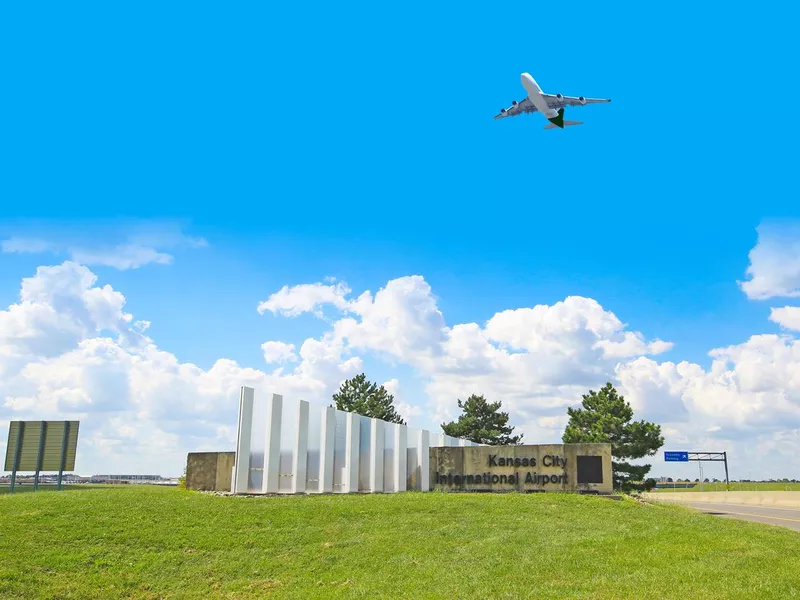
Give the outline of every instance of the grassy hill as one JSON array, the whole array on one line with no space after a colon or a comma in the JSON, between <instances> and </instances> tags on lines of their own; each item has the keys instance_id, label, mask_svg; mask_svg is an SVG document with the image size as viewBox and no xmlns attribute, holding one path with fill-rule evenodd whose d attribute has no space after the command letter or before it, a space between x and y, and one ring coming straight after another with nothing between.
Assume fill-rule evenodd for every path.
<instances>
[{"instance_id":1,"label":"grassy hill","mask_svg":"<svg viewBox=\"0 0 800 600\"><path fill-rule=\"evenodd\" d=\"M551 494L420 494L234 498L146 486L122 486L0 495L0 598L401 598L785 598L800 595L800 536L794 531L692 513L682 507L642 505L633 501Z\"/></svg>"}]
</instances>

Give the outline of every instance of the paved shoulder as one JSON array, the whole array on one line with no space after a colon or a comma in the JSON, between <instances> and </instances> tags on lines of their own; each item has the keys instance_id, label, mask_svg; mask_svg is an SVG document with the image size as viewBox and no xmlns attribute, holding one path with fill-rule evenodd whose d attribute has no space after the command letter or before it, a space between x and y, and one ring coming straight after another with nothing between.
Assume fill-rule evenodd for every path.
<instances>
[{"instance_id":1,"label":"paved shoulder","mask_svg":"<svg viewBox=\"0 0 800 600\"><path fill-rule=\"evenodd\" d=\"M720 516L785 527L800 531L800 509L793 509L757 506L728 503L696 502L685 502L684 504L705 513Z\"/></svg>"}]
</instances>

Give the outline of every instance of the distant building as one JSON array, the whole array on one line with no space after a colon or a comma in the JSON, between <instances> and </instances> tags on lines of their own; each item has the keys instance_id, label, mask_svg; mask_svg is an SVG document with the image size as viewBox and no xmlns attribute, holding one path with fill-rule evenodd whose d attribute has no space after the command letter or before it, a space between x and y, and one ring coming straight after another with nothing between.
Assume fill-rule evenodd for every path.
<instances>
[{"instance_id":1,"label":"distant building","mask_svg":"<svg viewBox=\"0 0 800 600\"><path fill-rule=\"evenodd\" d=\"M172 485L177 484L177 478L165 478L159 475L145 475L123 474L102 474L98 475L93 475L90 479L90 483L112 483L135 484L153 484Z\"/></svg>"}]
</instances>

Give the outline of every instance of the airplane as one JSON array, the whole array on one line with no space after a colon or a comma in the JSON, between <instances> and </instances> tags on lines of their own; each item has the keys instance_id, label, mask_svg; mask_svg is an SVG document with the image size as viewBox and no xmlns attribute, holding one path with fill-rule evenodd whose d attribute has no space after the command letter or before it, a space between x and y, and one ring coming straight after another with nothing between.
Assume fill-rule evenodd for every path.
<instances>
[{"instance_id":1,"label":"airplane","mask_svg":"<svg viewBox=\"0 0 800 600\"><path fill-rule=\"evenodd\" d=\"M500 113L494 117L495 120L527 113L540 112L551 122L543 129L563 128L567 126L579 125L583 122L564 120L564 106L582 106L589 104L610 102L610 99L601 99L564 96L560 94L545 94L537 83L529 73L522 73L520 77L523 86L528 94L521 102L513 101L512 106L506 109L501 109Z\"/></svg>"}]
</instances>

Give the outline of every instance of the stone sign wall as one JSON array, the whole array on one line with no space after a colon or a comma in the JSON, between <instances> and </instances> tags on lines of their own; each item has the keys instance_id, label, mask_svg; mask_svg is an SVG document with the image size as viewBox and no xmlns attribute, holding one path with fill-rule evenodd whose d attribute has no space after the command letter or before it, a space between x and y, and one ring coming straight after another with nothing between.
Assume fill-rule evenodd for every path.
<instances>
[{"instance_id":1,"label":"stone sign wall","mask_svg":"<svg viewBox=\"0 0 800 600\"><path fill-rule=\"evenodd\" d=\"M186 489L210 491L230 491L232 475L235 458L235 452L201 452L199 453L189 453L187 458L186 479Z\"/></svg>"},{"instance_id":2,"label":"stone sign wall","mask_svg":"<svg viewBox=\"0 0 800 600\"><path fill-rule=\"evenodd\" d=\"M431 490L501 492L506 491L536 492L540 491L593 493L610 494L613 488L610 444L565 444L561 445L479 446L467 447L430 447L430 486Z\"/></svg>"}]
</instances>

